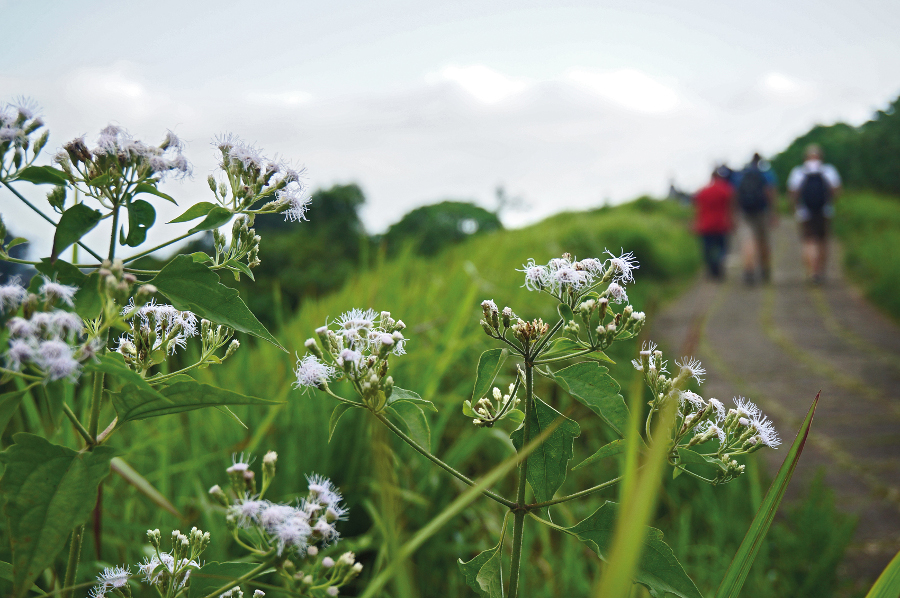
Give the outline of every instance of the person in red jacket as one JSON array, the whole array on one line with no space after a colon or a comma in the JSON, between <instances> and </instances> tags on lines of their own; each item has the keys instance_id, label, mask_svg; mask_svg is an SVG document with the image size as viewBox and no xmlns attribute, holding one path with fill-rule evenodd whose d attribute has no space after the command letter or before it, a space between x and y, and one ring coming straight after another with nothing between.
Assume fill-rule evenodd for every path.
<instances>
[{"instance_id":1,"label":"person in red jacket","mask_svg":"<svg viewBox=\"0 0 900 598\"><path fill-rule=\"evenodd\" d=\"M695 231L701 238L703 254L710 278L719 281L724 280L724 259L727 252L727 238L733 227L734 189L728 180L729 171L725 168L720 166L713 173L710 183L695 194L693 200L695 208Z\"/></svg>"}]
</instances>

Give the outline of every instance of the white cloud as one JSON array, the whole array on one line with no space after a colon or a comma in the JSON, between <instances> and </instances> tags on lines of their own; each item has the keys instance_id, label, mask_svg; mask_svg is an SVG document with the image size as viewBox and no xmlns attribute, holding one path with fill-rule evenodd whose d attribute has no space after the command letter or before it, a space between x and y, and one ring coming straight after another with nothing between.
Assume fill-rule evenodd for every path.
<instances>
[{"instance_id":1,"label":"white cloud","mask_svg":"<svg viewBox=\"0 0 900 598\"><path fill-rule=\"evenodd\" d=\"M622 69L611 71L595 71L579 68L572 68L564 75L566 79L618 105L634 111L646 113L663 113L671 111L679 105L679 95L675 90L640 71L632 69Z\"/></svg>"},{"instance_id":2,"label":"white cloud","mask_svg":"<svg viewBox=\"0 0 900 598\"><path fill-rule=\"evenodd\" d=\"M487 104L497 103L523 91L530 86L530 80L510 77L483 65L472 65L463 67L455 66L448 66L441 70L440 75L443 79L455 82L478 100Z\"/></svg>"},{"instance_id":3,"label":"white cloud","mask_svg":"<svg viewBox=\"0 0 900 598\"><path fill-rule=\"evenodd\" d=\"M287 107L296 106L310 102L313 98L312 94L308 92L300 90L289 90L291 91L273 92L262 92L252 91L245 94L246 100L252 103L258 104L282 106Z\"/></svg>"}]
</instances>

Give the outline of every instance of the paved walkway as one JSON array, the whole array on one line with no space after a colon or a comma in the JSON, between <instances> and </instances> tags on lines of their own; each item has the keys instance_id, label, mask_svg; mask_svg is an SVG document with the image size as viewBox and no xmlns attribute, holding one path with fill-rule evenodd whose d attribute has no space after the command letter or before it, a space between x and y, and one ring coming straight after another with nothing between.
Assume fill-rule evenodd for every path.
<instances>
[{"instance_id":1,"label":"paved walkway","mask_svg":"<svg viewBox=\"0 0 900 598\"><path fill-rule=\"evenodd\" d=\"M838 266L839 257L832 260L827 284L819 288L806 285L799 257L799 241L792 223L783 222L774 235L773 284L748 288L741 283L738 263L731 264L728 281L722 284L702 282L658 315L651 336L672 355L692 355L701 359L708 372L703 395L721 398L743 395L758 403L774 421L786 446L791 443L813 398L821 389L821 399L813 422L812 431L788 493L798 491L797 478L807 483L816 472L824 468L826 481L835 491L838 507L860 517L854 539L839 573L849 578L873 580L900 548L900 328L861 298L846 282ZM760 452L773 475L784 457L784 450Z\"/></svg>"}]
</instances>

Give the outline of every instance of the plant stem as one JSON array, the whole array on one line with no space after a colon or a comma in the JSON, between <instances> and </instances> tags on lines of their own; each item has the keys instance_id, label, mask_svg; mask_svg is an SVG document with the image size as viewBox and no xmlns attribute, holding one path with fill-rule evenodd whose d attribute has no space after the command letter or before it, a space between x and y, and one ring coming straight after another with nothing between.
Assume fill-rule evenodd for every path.
<instances>
[{"instance_id":1,"label":"plant stem","mask_svg":"<svg viewBox=\"0 0 900 598\"><path fill-rule=\"evenodd\" d=\"M56 226L58 225L17 191L11 187L9 183L3 180L3 185L15 195L24 203L48 222ZM97 259L102 261L103 258L98 254L79 241L76 243Z\"/></svg>"},{"instance_id":2,"label":"plant stem","mask_svg":"<svg viewBox=\"0 0 900 598\"><path fill-rule=\"evenodd\" d=\"M446 471L458 479L470 486L474 486L476 482L469 478L428 451L417 443L384 416L373 412L376 418L377 418L415 450ZM517 504L489 490L484 490L482 494L509 508L514 508Z\"/></svg>"},{"instance_id":3,"label":"plant stem","mask_svg":"<svg viewBox=\"0 0 900 598\"><path fill-rule=\"evenodd\" d=\"M63 586L63 598L72 598L74 591L73 586L77 571L80 555L84 529L84 525L79 525L72 531L70 550Z\"/></svg>"},{"instance_id":4,"label":"plant stem","mask_svg":"<svg viewBox=\"0 0 900 598\"><path fill-rule=\"evenodd\" d=\"M520 463L515 513L514 518L513 539L509 588L508 594L510 598L516 598L521 564L521 555L523 538L524 520L526 512L524 508L528 460L526 456ZM523 439L522 443L523 447L528 444L530 437L530 415L533 399L533 364L528 355L525 361L525 379L526 395Z\"/></svg>"},{"instance_id":5,"label":"plant stem","mask_svg":"<svg viewBox=\"0 0 900 598\"><path fill-rule=\"evenodd\" d=\"M95 444L95 440L83 425L69 406L63 401L62 408L64 413L70 420L76 429L86 442L87 442L88 446Z\"/></svg>"},{"instance_id":6,"label":"plant stem","mask_svg":"<svg viewBox=\"0 0 900 598\"><path fill-rule=\"evenodd\" d=\"M94 374L92 392L91 408L88 429L88 433L95 444L99 430L99 418L102 399L102 395L104 383L104 373L97 370Z\"/></svg>"},{"instance_id":7,"label":"plant stem","mask_svg":"<svg viewBox=\"0 0 900 598\"><path fill-rule=\"evenodd\" d=\"M261 573L278 561L280 557L274 556L261 564L249 572L240 577L229 582L212 592L206 595L204 598L215 598L232 588L250 580L255 576Z\"/></svg>"},{"instance_id":8,"label":"plant stem","mask_svg":"<svg viewBox=\"0 0 900 598\"><path fill-rule=\"evenodd\" d=\"M551 500L533 504L528 506L529 510L542 508L565 502L588 495L610 486L622 480L622 476L618 477L593 487L566 496Z\"/></svg>"},{"instance_id":9,"label":"plant stem","mask_svg":"<svg viewBox=\"0 0 900 598\"><path fill-rule=\"evenodd\" d=\"M109 254L108 259L112 262L115 256L116 242L116 235L117 233L120 205L117 203L113 209L112 231L110 243Z\"/></svg>"},{"instance_id":10,"label":"plant stem","mask_svg":"<svg viewBox=\"0 0 900 598\"><path fill-rule=\"evenodd\" d=\"M128 263L150 254L188 237L196 233L186 233L182 235L149 249L129 257L124 260L124 263Z\"/></svg>"}]
</instances>

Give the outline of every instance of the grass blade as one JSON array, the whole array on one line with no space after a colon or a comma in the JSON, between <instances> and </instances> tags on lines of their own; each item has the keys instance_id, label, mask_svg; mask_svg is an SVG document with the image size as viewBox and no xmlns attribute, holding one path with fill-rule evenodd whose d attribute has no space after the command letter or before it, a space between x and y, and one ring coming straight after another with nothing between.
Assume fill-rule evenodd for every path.
<instances>
[{"instance_id":1,"label":"grass blade","mask_svg":"<svg viewBox=\"0 0 900 598\"><path fill-rule=\"evenodd\" d=\"M900 595L900 553L898 553L891 561L876 581L866 596L866 598L895 598Z\"/></svg>"},{"instance_id":2,"label":"grass blade","mask_svg":"<svg viewBox=\"0 0 900 598\"><path fill-rule=\"evenodd\" d=\"M114 457L110 463L111 470L119 475L159 507L167 511L182 520L186 519L175 506L147 480L122 459L118 457Z\"/></svg>"},{"instance_id":3,"label":"grass blade","mask_svg":"<svg viewBox=\"0 0 900 598\"><path fill-rule=\"evenodd\" d=\"M737 598L765 536L769 528L798 462L808 436L812 421L819 398L817 394L783 463L779 470L751 524L716 593L714 598Z\"/></svg>"}]
</instances>

